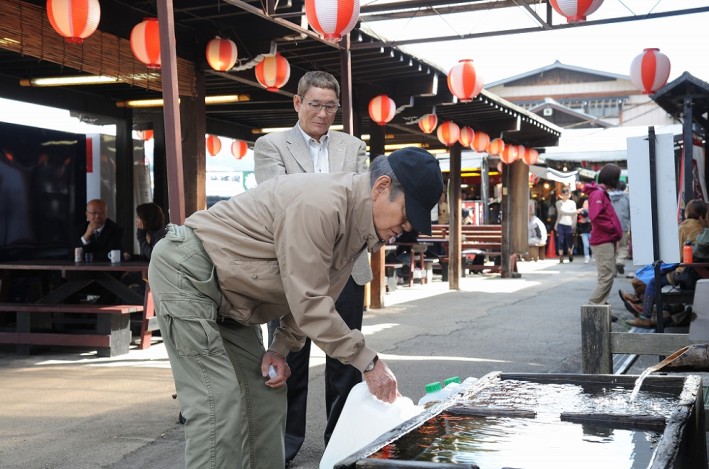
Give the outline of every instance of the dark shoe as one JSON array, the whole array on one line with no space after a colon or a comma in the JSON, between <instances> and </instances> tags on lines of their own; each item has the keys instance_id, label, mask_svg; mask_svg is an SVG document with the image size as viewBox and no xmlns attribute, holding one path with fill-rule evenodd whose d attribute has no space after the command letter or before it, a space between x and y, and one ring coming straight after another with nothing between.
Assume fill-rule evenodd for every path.
<instances>
[{"instance_id":1,"label":"dark shoe","mask_svg":"<svg viewBox=\"0 0 709 469\"><path fill-rule=\"evenodd\" d=\"M624 269L624 265L622 264L617 264L616 266L618 275L619 274L622 275L625 273Z\"/></svg>"},{"instance_id":2,"label":"dark shoe","mask_svg":"<svg viewBox=\"0 0 709 469\"><path fill-rule=\"evenodd\" d=\"M634 327L645 328L655 328L655 322L651 319L644 318L642 317L638 317L638 318L631 320L627 321L627 324Z\"/></svg>"},{"instance_id":3,"label":"dark shoe","mask_svg":"<svg viewBox=\"0 0 709 469\"><path fill-rule=\"evenodd\" d=\"M568 257L569 262L573 262L573 257L574 256L570 255Z\"/></svg>"},{"instance_id":4,"label":"dark shoe","mask_svg":"<svg viewBox=\"0 0 709 469\"><path fill-rule=\"evenodd\" d=\"M563 264L564 260L563 261L563 257L560 257L559 259L559 263L562 264Z\"/></svg>"},{"instance_id":5,"label":"dark shoe","mask_svg":"<svg viewBox=\"0 0 709 469\"><path fill-rule=\"evenodd\" d=\"M626 301L634 303L638 303L640 302L636 295L632 294L626 292L619 288L618 292L621 299L624 303Z\"/></svg>"},{"instance_id":6,"label":"dark shoe","mask_svg":"<svg viewBox=\"0 0 709 469\"><path fill-rule=\"evenodd\" d=\"M612 322L616 322L618 321L618 317L614 315L611 315Z\"/></svg>"},{"instance_id":7,"label":"dark shoe","mask_svg":"<svg viewBox=\"0 0 709 469\"><path fill-rule=\"evenodd\" d=\"M630 301L624 300L623 301L624 305L628 311L632 314L637 318L642 314L643 310L643 309L642 305Z\"/></svg>"}]
</instances>

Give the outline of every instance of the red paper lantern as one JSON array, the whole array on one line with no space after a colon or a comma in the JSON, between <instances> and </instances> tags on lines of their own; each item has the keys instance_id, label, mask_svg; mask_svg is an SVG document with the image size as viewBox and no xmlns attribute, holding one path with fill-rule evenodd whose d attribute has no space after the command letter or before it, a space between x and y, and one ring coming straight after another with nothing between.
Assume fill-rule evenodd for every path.
<instances>
[{"instance_id":1,"label":"red paper lantern","mask_svg":"<svg viewBox=\"0 0 709 469\"><path fill-rule=\"evenodd\" d=\"M354 27L359 19L360 11L360 4L359 0L306 0L305 5L306 17L312 29L319 33L324 39L332 41L339 41L341 37L349 33Z\"/></svg>"},{"instance_id":2,"label":"red paper lantern","mask_svg":"<svg viewBox=\"0 0 709 469\"><path fill-rule=\"evenodd\" d=\"M475 134L474 130L470 127L466 126L461 128L458 140L461 145L466 148L471 145L474 138Z\"/></svg>"},{"instance_id":3,"label":"red paper lantern","mask_svg":"<svg viewBox=\"0 0 709 469\"><path fill-rule=\"evenodd\" d=\"M518 150L516 145L505 145L504 149L500 155L501 161L506 164L510 164L517 160L518 156Z\"/></svg>"},{"instance_id":4,"label":"red paper lantern","mask_svg":"<svg viewBox=\"0 0 709 469\"><path fill-rule=\"evenodd\" d=\"M235 140L231 146L231 152L234 157L238 159L242 159L246 155L248 148L248 143L242 140Z\"/></svg>"},{"instance_id":5,"label":"red paper lantern","mask_svg":"<svg viewBox=\"0 0 709 469\"><path fill-rule=\"evenodd\" d=\"M154 136L154 131L150 129L149 130L145 130L139 131L136 132L138 137L139 138L145 141L152 139Z\"/></svg>"},{"instance_id":6,"label":"red paper lantern","mask_svg":"<svg viewBox=\"0 0 709 469\"><path fill-rule=\"evenodd\" d=\"M385 125L392 120L396 112L396 106L394 100L390 98L387 95L383 94L375 97L371 99L368 107L370 118L379 125Z\"/></svg>"},{"instance_id":7,"label":"red paper lantern","mask_svg":"<svg viewBox=\"0 0 709 469\"><path fill-rule=\"evenodd\" d=\"M470 102L479 94L483 87L483 80L479 73L477 73L472 60L469 59L459 60L459 64L455 65L450 71L448 75L448 82L449 90L462 102Z\"/></svg>"},{"instance_id":8,"label":"red paper lantern","mask_svg":"<svg viewBox=\"0 0 709 469\"><path fill-rule=\"evenodd\" d=\"M524 157L525 159L527 148L522 145L518 145L516 146L517 150L517 159L519 160L523 160L524 162Z\"/></svg>"},{"instance_id":9,"label":"red paper lantern","mask_svg":"<svg viewBox=\"0 0 709 469\"><path fill-rule=\"evenodd\" d=\"M161 64L160 53L160 47L159 26L157 18L147 18L132 29L130 37L131 50L137 59L151 69L159 69Z\"/></svg>"},{"instance_id":10,"label":"red paper lantern","mask_svg":"<svg viewBox=\"0 0 709 469\"><path fill-rule=\"evenodd\" d=\"M536 164L538 160L539 154L537 150L532 148L527 148L525 153L523 157L524 162L530 166Z\"/></svg>"},{"instance_id":11,"label":"red paper lantern","mask_svg":"<svg viewBox=\"0 0 709 469\"><path fill-rule=\"evenodd\" d=\"M666 84L670 73L670 62L666 55L662 54L657 48L646 48L643 53L635 57L631 63L630 72L630 78L632 83L645 94L651 94Z\"/></svg>"},{"instance_id":12,"label":"red paper lantern","mask_svg":"<svg viewBox=\"0 0 709 469\"><path fill-rule=\"evenodd\" d=\"M47 0L47 14L50 24L57 33L64 37L67 43L81 44L83 40L93 34L97 28L99 23L101 14L100 5L98 0Z\"/></svg>"},{"instance_id":13,"label":"red paper lantern","mask_svg":"<svg viewBox=\"0 0 709 469\"><path fill-rule=\"evenodd\" d=\"M595 12L600 7L604 0L549 0L555 11L566 18L568 23L575 23L585 21L587 16Z\"/></svg>"},{"instance_id":14,"label":"red paper lantern","mask_svg":"<svg viewBox=\"0 0 709 469\"><path fill-rule=\"evenodd\" d=\"M490 138L488 134L479 130L477 133L476 131L471 145L471 149L472 149L479 153L486 151L487 148L490 142Z\"/></svg>"},{"instance_id":15,"label":"red paper lantern","mask_svg":"<svg viewBox=\"0 0 709 469\"><path fill-rule=\"evenodd\" d=\"M268 91L275 92L287 83L290 76L290 66L288 61L279 52L274 55L265 57L264 60L258 63L255 68L255 73L257 81Z\"/></svg>"},{"instance_id":16,"label":"red paper lantern","mask_svg":"<svg viewBox=\"0 0 709 469\"><path fill-rule=\"evenodd\" d=\"M422 132L429 134L436 128L438 121L436 114L426 114L417 122Z\"/></svg>"},{"instance_id":17,"label":"red paper lantern","mask_svg":"<svg viewBox=\"0 0 709 469\"><path fill-rule=\"evenodd\" d=\"M222 144L220 139L216 136L211 134L207 136L206 143L208 153L212 156L216 156L220 152Z\"/></svg>"},{"instance_id":18,"label":"red paper lantern","mask_svg":"<svg viewBox=\"0 0 709 469\"><path fill-rule=\"evenodd\" d=\"M505 143L501 138L496 138L489 142L486 148L487 153L494 156L499 155L504 151L505 147Z\"/></svg>"},{"instance_id":19,"label":"red paper lantern","mask_svg":"<svg viewBox=\"0 0 709 469\"><path fill-rule=\"evenodd\" d=\"M460 133L460 129L458 125L451 121L446 121L439 126L437 130L437 134L439 141L447 146L452 146L459 139Z\"/></svg>"},{"instance_id":20,"label":"red paper lantern","mask_svg":"<svg viewBox=\"0 0 709 469\"><path fill-rule=\"evenodd\" d=\"M215 70L224 72L230 70L236 62L238 55L237 47L235 43L228 39L224 39L217 36L208 42L206 49L206 59L211 68Z\"/></svg>"}]
</instances>

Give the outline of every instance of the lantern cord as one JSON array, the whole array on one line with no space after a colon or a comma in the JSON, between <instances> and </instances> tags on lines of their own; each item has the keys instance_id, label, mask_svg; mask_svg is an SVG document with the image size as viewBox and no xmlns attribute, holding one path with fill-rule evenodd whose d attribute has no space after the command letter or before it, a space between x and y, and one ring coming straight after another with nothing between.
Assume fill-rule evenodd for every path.
<instances>
[{"instance_id":1,"label":"lantern cord","mask_svg":"<svg viewBox=\"0 0 709 469\"><path fill-rule=\"evenodd\" d=\"M254 68L257 64L261 62L268 56L274 56L277 51L277 45L275 41L272 41L270 47L269 53L265 54L260 54L254 58L244 63L234 67L229 71L239 71L248 70Z\"/></svg>"}]
</instances>

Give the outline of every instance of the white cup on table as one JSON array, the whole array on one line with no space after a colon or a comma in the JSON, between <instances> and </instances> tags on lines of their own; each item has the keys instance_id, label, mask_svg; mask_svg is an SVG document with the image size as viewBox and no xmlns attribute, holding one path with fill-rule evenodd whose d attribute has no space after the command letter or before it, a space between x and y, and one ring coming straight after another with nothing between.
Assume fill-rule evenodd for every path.
<instances>
[{"instance_id":1,"label":"white cup on table","mask_svg":"<svg viewBox=\"0 0 709 469\"><path fill-rule=\"evenodd\" d=\"M108 257L111 263L120 263L121 261L121 251L117 249L113 250L111 250L108 255Z\"/></svg>"}]
</instances>

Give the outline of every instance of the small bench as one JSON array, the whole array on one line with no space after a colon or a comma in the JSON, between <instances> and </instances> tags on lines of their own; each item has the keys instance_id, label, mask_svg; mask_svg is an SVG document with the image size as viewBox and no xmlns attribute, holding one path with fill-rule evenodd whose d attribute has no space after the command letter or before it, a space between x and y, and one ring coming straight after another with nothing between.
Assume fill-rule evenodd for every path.
<instances>
[{"instance_id":1,"label":"small bench","mask_svg":"<svg viewBox=\"0 0 709 469\"><path fill-rule=\"evenodd\" d=\"M96 348L98 356L115 356L128 353L131 340L130 314L144 311L143 305L105 305L83 304L42 304L0 303L0 313L15 313L15 330L0 330L0 344L13 344L17 346L17 354L30 354L36 346L72 346ZM95 329L66 329L60 332L54 332L53 314L89 314L96 315Z\"/></svg>"},{"instance_id":2,"label":"small bench","mask_svg":"<svg viewBox=\"0 0 709 469\"><path fill-rule=\"evenodd\" d=\"M387 292L395 291L397 288L398 279L397 270L403 267L403 263L386 263L385 266L386 286Z\"/></svg>"}]
</instances>

